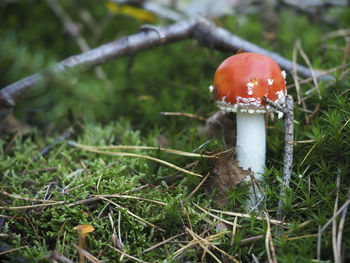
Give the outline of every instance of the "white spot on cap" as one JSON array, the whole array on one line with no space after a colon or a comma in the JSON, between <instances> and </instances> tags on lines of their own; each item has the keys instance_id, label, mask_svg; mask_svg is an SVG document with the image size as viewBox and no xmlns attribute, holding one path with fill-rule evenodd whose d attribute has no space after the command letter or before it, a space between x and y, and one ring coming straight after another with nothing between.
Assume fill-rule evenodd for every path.
<instances>
[{"instance_id":1,"label":"white spot on cap","mask_svg":"<svg viewBox=\"0 0 350 263\"><path fill-rule=\"evenodd\" d=\"M214 88L211 84L209 87L209 91L212 92L213 92Z\"/></svg>"},{"instance_id":2,"label":"white spot on cap","mask_svg":"<svg viewBox=\"0 0 350 263\"><path fill-rule=\"evenodd\" d=\"M267 82L268 80L268 85L273 85L274 79L268 79Z\"/></svg>"},{"instance_id":3,"label":"white spot on cap","mask_svg":"<svg viewBox=\"0 0 350 263\"><path fill-rule=\"evenodd\" d=\"M283 69L282 74L284 79L286 79L287 74L286 73Z\"/></svg>"},{"instance_id":4,"label":"white spot on cap","mask_svg":"<svg viewBox=\"0 0 350 263\"><path fill-rule=\"evenodd\" d=\"M285 102L285 95L283 91L284 90L279 90L281 91L277 91L276 94L278 98L277 99L275 102L281 104Z\"/></svg>"},{"instance_id":5,"label":"white spot on cap","mask_svg":"<svg viewBox=\"0 0 350 263\"><path fill-rule=\"evenodd\" d=\"M248 87L252 87L250 88L254 87L254 83L250 82L249 81L246 85Z\"/></svg>"},{"instance_id":6,"label":"white spot on cap","mask_svg":"<svg viewBox=\"0 0 350 263\"><path fill-rule=\"evenodd\" d=\"M221 100L221 102L226 103L225 99L226 99L227 96L223 96Z\"/></svg>"},{"instance_id":7,"label":"white spot on cap","mask_svg":"<svg viewBox=\"0 0 350 263\"><path fill-rule=\"evenodd\" d=\"M246 85L248 89L247 93L249 94L247 95L252 95L253 93L252 88L253 90L254 84L255 83L250 82L249 81Z\"/></svg>"}]
</instances>

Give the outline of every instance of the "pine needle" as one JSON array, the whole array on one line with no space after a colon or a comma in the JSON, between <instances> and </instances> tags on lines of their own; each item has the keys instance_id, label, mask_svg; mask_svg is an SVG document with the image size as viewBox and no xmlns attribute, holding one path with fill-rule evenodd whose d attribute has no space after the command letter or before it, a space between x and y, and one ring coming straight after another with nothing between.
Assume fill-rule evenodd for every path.
<instances>
[{"instance_id":1,"label":"pine needle","mask_svg":"<svg viewBox=\"0 0 350 263\"><path fill-rule=\"evenodd\" d=\"M124 208L118 204L108 199L103 197L99 197L99 198L108 202L114 205L117 209L121 209L125 211L130 215L142 222L156 229L157 229L162 232L165 232L165 230L155 225L140 217L128 210L129 209Z\"/></svg>"},{"instance_id":2,"label":"pine needle","mask_svg":"<svg viewBox=\"0 0 350 263\"><path fill-rule=\"evenodd\" d=\"M148 199L147 198L143 198L139 197L126 195L114 194L107 194L103 195L95 195L94 197L100 198L105 197L103 198L112 197L118 198L133 199L143 201L145 201L153 203L164 206L166 206L169 204L160 201Z\"/></svg>"},{"instance_id":3,"label":"pine needle","mask_svg":"<svg viewBox=\"0 0 350 263\"><path fill-rule=\"evenodd\" d=\"M0 190L0 194L7 195L5 196L11 197L17 199L25 200L35 202L54 203L57 203L57 201L49 200L39 199L26 197L14 194L9 193L5 191Z\"/></svg>"},{"instance_id":4,"label":"pine needle","mask_svg":"<svg viewBox=\"0 0 350 263\"><path fill-rule=\"evenodd\" d=\"M161 151L172 154L189 157L206 158L217 158L216 156L210 155L205 155L193 153L177 150L166 148L159 147L145 146L122 145L99 146L92 146L80 144L70 141L69 144L75 147L82 148L89 148L97 150L150 150Z\"/></svg>"},{"instance_id":5,"label":"pine needle","mask_svg":"<svg viewBox=\"0 0 350 263\"><path fill-rule=\"evenodd\" d=\"M141 158L157 162L164 165L169 167L187 174L193 175L194 176L203 177L202 175L192 172L182 168L163 160L154 157L138 154L131 153L125 152L118 152L102 151L98 150L94 147L76 144L71 144L71 145L84 150L91 152L108 155L123 157L130 157Z\"/></svg>"},{"instance_id":6,"label":"pine needle","mask_svg":"<svg viewBox=\"0 0 350 263\"><path fill-rule=\"evenodd\" d=\"M218 213L232 216L237 217L247 218L251 218L251 215L242 213L226 211L219 210L213 209L208 209L206 210ZM278 224L285 225L282 221L273 219L269 219L270 223L274 224ZM265 220L267 219L260 216L258 216L254 219L261 220ZM202 209L204 209L203 207Z\"/></svg>"}]
</instances>

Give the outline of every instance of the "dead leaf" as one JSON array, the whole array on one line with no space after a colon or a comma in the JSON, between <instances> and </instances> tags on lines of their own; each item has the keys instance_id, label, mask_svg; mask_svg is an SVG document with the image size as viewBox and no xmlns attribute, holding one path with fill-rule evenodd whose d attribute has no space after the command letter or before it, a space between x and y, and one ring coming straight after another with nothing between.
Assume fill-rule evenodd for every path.
<instances>
[{"instance_id":1,"label":"dead leaf","mask_svg":"<svg viewBox=\"0 0 350 263\"><path fill-rule=\"evenodd\" d=\"M220 206L224 206L226 203L229 191L236 188L237 184L241 182L250 174L250 170L245 170L239 166L237 161L235 158L234 148L230 150L216 154L219 159L213 159L214 164L213 169L213 176L209 177L206 184L208 192L210 193L215 190L217 190L216 201Z\"/></svg>"},{"instance_id":2,"label":"dead leaf","mask_svg":"<svg viewBox=\"0 0 350 263\"><path fill-rule=\"evenodd\" d=\"M226 113L219 111L207 119L205 127L200 127L198 130L200 136L204 136L210 138L216 137L219 138L224 138L225 143L228 148L233 148L236 144L236 119L234 113Z\"/></svg>"},{"instance_id":3,"label":"dead leaf","mask_svg":"<svg viewBox=\"0 0 350 263\"><path fill-rule=\"evenodd\" d=\"M167 148L171 145L171 139L167 136L163 134L160 134L160 135L156 137L158 146L162 147Z\"/></svg>"},{"instance_id":4,"label":"dead leaf","mask_svg":"<svg viewBox=\"0 0 350 263\"><path fill-rule=\"evenodd\" d=\"M0 129L1 133L12 133L16 131L18 131L22 134L31 131L31 126L26 123L19 121L13 114L9 114L0 124Z\"/></svg>"}]
</instances>

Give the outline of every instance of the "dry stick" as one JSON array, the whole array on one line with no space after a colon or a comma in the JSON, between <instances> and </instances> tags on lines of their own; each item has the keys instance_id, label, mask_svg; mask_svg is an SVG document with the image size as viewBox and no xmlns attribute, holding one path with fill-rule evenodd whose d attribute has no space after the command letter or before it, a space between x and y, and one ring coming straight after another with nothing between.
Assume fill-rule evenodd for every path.
<instances>
[{"instance_id":1,"label":"dry stick","mask_svg":"<svg viewBox=\"0 0 350 263\"><path fill-rule=\"evenodd\" d=\"M189 157L193 157L202 158L200 157L207 158L219 158L215 155L209 155L199 154L188 152L166 148L159 147L145 146L125 145L119 145L99 146L94 146L79 144L72 141L68 141L69 145L84 149L85 148L101 150L152 150L161 151L172 154L184 156Z\"/></svg>"},{"instance_id":2,"label":"dry stick","mask_svg":"<svg viewBox=\"0 0 350 263\"><path fill-rule=\"evenodd\" d=\"M103 198L112 197L118 198L133 199L143 201L149 202L164 206L166 206L169 204L160 201L144 198L133 196L126 195L114 194L105 194L103 195L95 195L96 199L97 198L105 197Z\"/></svg>"},{"instance_id":3,"label":"dry stick","mask_svg":"<svg viewBox=\"0 0 350 263\"><path fill-rule=\"evenodd\" d=\"M294 138L294 108L293 99L291 96L287 96L286 100L285 113L285 118L284 122L285 128L285 152L284 157L283 178L283 183L284 187L289 187L292 170L293 156L293 144L291 144ZM282 187L281 194L283 196L284 196L284 192Z\"/></svg>"},{"instance_id":4,"label":"dry stick","mask_svg":"<svg viewBox=\"0 0 350 263\"><path fill-rule=\"evenodd\" d=\"M74 133L75 132L73 128L71 127L65 131L62 135L56 138L52 144L49 144L45 146L45 147L41 149L39 153L40 155L44 155L48 153L53 147L53 146L58 144L70 138ZM34 159L38 159L37 158L36 156L32 158L34 158Z\"/></svg>"},{"instance_id":5,"label":"dry stick","mask_svg":"<svg viewBox=\"0 0 350 263\"><path fill-rule=\"evenodd\" d=\"M309 116L306 123L306 128L308 128L311 122L311 121L315 116L319 110L320 108L320 103L318 103L314 110Z\"/></svg>"},{"instance_id":6,"label":"dry stick","mask_svg":"<svg viewBox=\"0 0 350 263\"><path fill-rule=\"evenodd\" d=\"M74 263L73 261L69 259L62 255L55 252L52 252L47 255L43 257L54 262L63 263Z\"/></svg>"},{"instance_id":7,"label":"dry stick","mask_svg":"<svg viewBox=\"0 0 350 263\"><path fill-rule=\"evenodd\" d=\"M295 141L290 142L290 144L304 144L313 143L316 141L312 139L311 140L307 140Z\"/></svg>"},{"instance_id":8,"label":"dry stick","mask_svg":"<svg viewBox=\"0 0 350 263\"><path fill-rule=\"evenodd\" d=\"M208 173L203 179L195 188L188 196L184 199L183 204L187 202L199 189L204 183L207 179L209 177L210 173Z\"/></svg>"},{"instance_id":9,"label":"dry stick","mask_svg":"<svg viewBox=\"0 0 350 263\"><path fill-rule=\"evenodd\" d=\"M132 216L143 223L148 225L162 232L166 232L165 230L155 225L140 217L116 203L108 199L103 197L99 197L99 199L101 199L110 203L115 206L118 210L119 211L120 209L123 210L131 216Z\"/></svg>"},{"instance_id":10,"label":"dry stick","mask_svg":"<svg viewBox=\"0 0 350 263\"><path fill-rule=\"evenodd\" d=\"M342 213L343 210L347 209L348 205L349 207L350 201L350 197L339 209L327 222L322 228L321 231L322 234L326 229L336 218L340 213Z\"/></svg>"},{"instance_id":11,"label":"dry stick","mask_svg":"<svg viewBox=\"0 0 350 263\"><path fill-rule=\"evenodd\" d=\"M86 51L90 50L90 48L88 44L84 38L80 35L78 26L75 24L64 10L59 4L57 0L46 0L47 4L49 5L52 10L61 21L64 25L65 29L74 40L79 47L83 52ZM97 77L101 79L107 78L104 72L101 67L96 67L95 69Z\"/></svg>"},{"instance_id":12,"label":"dry stick","mask_svg":"<svg viewBox=\"0 0 350 263\"><path fill-rule=\"evenodd\" d=\"M205 213L206 213L210 216L222 222L232 226L235 226L235 224L229 221L219 217L220 216L217 216L211 213L207 210L206 210L203 208L194 203L192 204L195 206L200 210Z\"/></svg>"},{"instance_id":13,"label":"dry stick","mask_svg":"<svg viewBox=\"0 0 350 263\"><path fill-rule=\"evenodd\" d=\"M239 242L243 243L247 243L258 240L262 239L264 236L262 235L256 235L258 236L253 236L242 240Z\"/></svg>"},{"instance_id":14,"label":"dry stick","mask_svg":"<svg viewBox=\"0 0 350 263\"><path fill-rule=\"evenodd\" d=\"M296 41L293 47L293 67L292 76L294 81L297 94L297 99L299 105L301 103L300 88L300 87L298 79L296 66L297 60L297 43Z\"/></svg>"},{"instance_id":15,"label":"dry stick","mask_svg":"<svg viewBox=\"0 0 350 263\"><path fill-rule=\"evenodd\" d=\"M124 152L115 152L103 151L95 150L94 148L90 147L84 147L75 145L75 147L91 152L102 154L115 156L122 157L122 156L126 157L130 157L141 158L149 160L160 163L174 169L182 172L188 174L200 177L204 177L202 175L195 173L177 166L170 163L157 158L145 155L136 154L132 153Z\"/></svg>"},{"instance_id":16,"label":"dry stick","mask_svg":"<svg viewBox=\"0 0 350 263\"><path fill-rule=\"evenodd\" d=\"M326 76L337 71L337 70L345 68L345 67L349 65L347 63L344 67L344 65L340 65L328 70L324 71L319 74L318 74L316 78L319 79L323 76ZM313 79L314 78L310 77L303 80L299 81L299 84L304 84L313 81ZM294 83L287 85L287 89L289 89L295 87L295 83Z\"/></svg>"},{"instance_id":17,"label":"dry stick","mask_svg":"<svg viewBox=\"0 0 350 263\"><path fill-rule=\"evenodd\" d=\"M339 29L335 31L332 31L322 36L321 35L321 40L326 40L330 38L340 37L344 37L350 35L350 29Z\"/></svg>"},{"instance_id":18,"label":"dry stick","mask_svg":"<svg viewBox=\"0 0 350 263\"><path fill-rule=\"evenodd\" d=\"M336 237L337 231L336 220L333 220L332 225L332 245L334 261L336 263L341 263L340 254L338 254L337 242ZM334 206L334 210L333 215L335 214L338 208L339 193L340 183L340 176L341 172L339 168L338 169L336 184L336 198Z\"/></svg>"},{"instance_id":19,"label":"dry stick","mask_svg":"<svg viewBox=\"0 0 350 263\"><path fill-rule=\"evenodd\" d=\"M137 262L146 263L148 262L146 261L144 261L133 256L126 254L125 251L122 251L110 245L108 245L110 248L122 254L122 256L124 256Z\"/></svg>"},{"instance_id":20,"label":"dry stick","mask_svg":"<svg viewBox=\"0 0 350 263\"><path fill-rule=\"evenodd\" d=\"M13 137L12 137L10 141L7 145L4 151L4 153L7 153L14 143L15 141L23 131L22 132L19 128Z\"/></svg>"},{"instance_id":21,"label":"dry stick","mask_svg":"<svg viewBox=\"0 0 350 263\"><path fill-rule=\"evenodd\" d=\"M25 248L29 246L26 245L24 246L23 246L16 248L11 249L3 251L0 252L0 256L5 254L19 250Z\"/></svg>"},{"instance_id":22,"label":"dry stick","mask_svg":"<svg viewBox=\"0 0 350 263\"><path fill-rule=\"evenodd\" d=\"M90 253L84 249L73 243L72 242L73 247L79 251L79 253L81 253L82 254L84 258L88 259L89 262L96 263L100 263L102 262ZM83 262L85 262L84 260Z\"/></svg>"},{"instance_id":23,"label":"dry stick","mask_svg":"<svg viewBox=\"0 0 350 263\"><path fill-rule=\"evenodd\" d=\"M337 247L338 251L337 251L340 256L341 257L341 253L342 237L344 228L345 220L348 208L348 205L343 211L341 217L338 227L337 242ZM348 193L348 197L349 199L350 192L349 190ZM343 258L339 258L341 259Z\"/></svg>"},{"instance_id":24,"label":"dry stick","mask_svg":"<svg viewBox=\"0 0 350 263\"><path fill-rule=\"evenodd\" d=\"M166 116L183 116L185 117L197 119L202 121L206 121L206 118L193 114L189 113L179 112L162 112L159 114Z\"/></svg>"},{"instance_id":25,"label":"dry stick","mask_svg":"<svg viewBox=\"0 0 350 263\"><path fill-rule=\"evenodd\" d=\"M252 253L252 258L254 261L254 263L259 263L259 261L256 256Z\"/></svg>"},{"instance_id":26,"label":"dry stick","mask_svg":"<svg viewBox=\"0 0 350 263\"><path fill-rule=\"evenodd\" d=\"M319 224L318 228L318 232L317 237L318 237L317 242L317 260L320 260L321 256L321 227Z\"/></svg>"},{"instance_id":27,"label":"dry stick","mask_svg":"<svg viewBox=\"0 0 350 263\"><path fill-rule=\"evenodd\" d=\"M234 220L234 225L232 231L232 233L230 245L233 246L235 240L237 227L237 223L238 217L236 216Z\"/></svg>"},{"instance_id":28,"label":"dry stick","mask_svg":"<svg viewBox=\"0 0 350 263\"><path fill-rule=\"evenodd\" d=\"M57 201L49 200L45 200L41 199L31 198L23 196L18 195L16 194L12 194L5 191L0 190L0 194L2 194L7 196L13 198L24 200L35 202L52 203L57 203Z\"/></svg>"},{"instance_id":29,"label":"dry stick","mask_svg":"<svg viewBox=\"0 0 350 263\"><path fill-rule=\"evenodd\" d=\"M342 70L344 69L346 65L346 61L347 61L350 55L350 36L349 36L347 37L346 38L346 46L344 52L343 60L342 65Z\"/></svg>"},{"instance_id":30,"label":"dry stick","mask_svg":"<svg viewBox=\"0 0 350 263\"><path fill-rule=\"evenodd\" d=\"M162 241L163 242L160 242L148 248L141 253L144 253L150 251L162 245L167 243L172 240L176 238L184 235L185 233L185 232L174 236Z\"/></svg>"},{"instance_id":31,"label":"dry stick","mask_svg":"<svg viewBox=\"0 0 350 263\"><path fill-rule=\"evenodd\" d=\"M9 210L17 210L28 209L40 207L43 207L57 205L65 203L65 201L59 201L57 202L41 204L32 205L22 206L17 206L13 207L7 206L9 207L5 206L0 206L0 209Z\"/></svg>"},{"instance_id":32,"label":"dry stick","mask_svg":"<svg viewBox=\"0 0 350 263\"><path fill-rule=\"evenodd\" d=\"M195 38L203 45L215 49L224 50L232 52L235 50L241 49L247 52L254 52L264 54L272 58L285 70L291 71L293 67L293 63L289 60L275 53L266 50L233 34L226 30L216 26L209 21L203 18L192 18L187 20L172 24L168 26L157 27L164 34L165 40L161 39L156 31L152 30L144 30L140 32L100 46L77 55L69 57L49 69L45 69L41 71L11 84L0 90L0 107L2 116L6 116L23 94L36 84L47 76L49 71L55 74L72 71L74 69L87 70L118 58L165 44L191 38ZM311 77L311 73L309 69L300 65L295 65L299 74L305 77ZM327 75L321 78L327 80L335 79L331 76ZM322 72L315 72L317 76Z\"/></svg>"},{"instance_id":33,"label":"dry stick","mask_svg":"<svg viewBox=\"0 0 350 263\"><path fill-rule=\"evenodd\" d=\"M292 237L287 238L286 240L292 241L290 240L297 240L311 237L315 237L319 235L317 234L309 234L305 235Z\"/></svg>"},{"instance_id":34,"label":"dry stick","mask_svg":"<svg viewBox=\"0 0 350 263\"><path fill-rule=\"evenodd\" d=\"M270 242L269 242L271 234L270 225L271 224L267 223L267 227L265 238L265 246L267 257L267 261L270 263L275 263L272 258L270 248ZM265 212L267 222L268 222L268 217L266 213Z\"/></svg>"},{"instance_id":35,"label":"dry stick","mask_svg":"<svg viewBox=\"0 0 350 263\"><path fill-rule=\"evenodd\" d=\"M207 245L205 243L204 245L202 240L198 238L198 235L195 235L193 231L187 228L186 227L186 231L192 236L193 240L194 240L201 246L204 251L212 256L216 261L216 262L221 263L221 261L216 257L214 253L209 250Z\"/></svg>"},{"instance_id":36,"label":"dry stick","mask_svg":"<svg viewBox=\"0 0 350 263\"><path fill-rule=\"evenodd\" d=\"M231 216L244 218L248 218L248 219L252 218L250 214L246 214L235 212L221 210L213 209L207 209L207 211L209 211ZM273 219L269 219L270 223L275 224L283 225L285 224L281 221ZM261 220L263 221L267 219L265 218L260 216L256 216L255 219L257 220Z\"/></svg>"},{"instance_id":37,"label":"dry stick","mask_svg":"<svg viewBox=\"0 0 350 263\"><path fill-rule=\"evenodd\" d=\"M186 231L194 238L201 244L203 242L204 247L208 247L207 248L210 246L214 248L216 250L230 259L234 262L238 262L237 261L234 256L232 256L226 252L219 248L214 244L209 241L208 240L208 239L203 238L199 235L192 231L191 229L187 228L186 227Z\"/></svg>"},{"instance_id":38,"label":"dry stick","mask_svg":"<svg viewBox=\"0 0 350 263\"><path fill-rule=\"evenodd\" d=\"M294 108L293 99L289 94L286 98L285 106L283 109L281 106L277 105L267 98L263 97L266 102L270 105L278 110L283 112L285 116L284 122L285 136L285 146L283 174L283 186L281 189L280 195L281 197L278 203L277 219L280 220L282 219L282 204L283 206L282 200L285 196L284 189L289 187L291 177L293 160L293 149L294 127Z\"/></svg>"},{"instance_id":39,"label":"dry stick","mask_svg":"<svg viewBox=\"0 0 350 263\"><path fill-rule=\"evenodd\" d=\"M44 167L46 168L41 168L27 171L25 170L20 173L20 175L30 174L33 173L37 173L41 172L50 171L56 170L59 168L57 167Z\"/></svg>"},{"instance_id":40,"label":"dry stick","mask_svg":"<svg viewBox=\"0 0 350 263\"><path fill-rule=\"evenodd\" d=\"M74 263L73 261L69 259L62 255L55 252L52 252L48 254L49 255L44 256L44 258L52 261L53 262L64 263Z\"/></svg>"},{"instance_id":41,"label":"dry stick","mask_svg":"<svg viewBox=\"0 0 350 263\"><path fill-rule=\"evenodd\" d=\"M298 39L296 43L298 49L300 54L308 66L310 70L315 87L315 88L317 91L319 98L319 99L323 99L322 98L318 85L317 79L315 74L311 62L303 49L301 43L302 42Z\"/></svg>"}]
</instances>

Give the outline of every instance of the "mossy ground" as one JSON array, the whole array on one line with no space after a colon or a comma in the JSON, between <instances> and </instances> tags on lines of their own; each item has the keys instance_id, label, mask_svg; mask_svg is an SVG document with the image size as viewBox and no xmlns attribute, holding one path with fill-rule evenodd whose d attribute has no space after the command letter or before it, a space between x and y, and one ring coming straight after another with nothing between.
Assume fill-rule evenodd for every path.
<instances>
[{"instance_id":1,"label":"mossy ground","mask_svg":"<svg viewBox=\"0 0 350 263\"><path fill-rule=\"evenodd\" d=\"M116 144L158 146L160 137L165 138L169 148L190 152L213 151L224 147L223 140L198 137L197 131L201 121L181 117L161 116L160 112L165 111L194 113L207 117L217 110L210 101L209 86L216 68L223 59L231 54L208 50L191 39L122 58L102 66L108 79L98 80L94 71L74 73L48 80L30 91L24 100L17 105L14 114L21 121L31 125L30 129L16 136L11 146L16 130L1 134L0 146L0 207L0 251L26 246L22 249L2 255L4 262L45 262L44 256L53 250L74 260L78 260L78 251L71 245L78 242L78 236L73 227L79 224L91 224L96 230L88 235L87 250L101 260L118 262L128 260L112 249L112 233L110 214L117 228L119 223L124 252L146 261L197 262L201 260L202 250L199 246L187 248L179 258L172 257L175 252L193 238L187 234L148 252L142 252L163 240L184 232L187 226L198 234L208 230L206 237L217 232L215 225L218 220L199 210L193 204L216 209L214 195L205 194L202 188L187 202L182 202L199 183L201 179L144 159L111 156L78 150L65 141L55 145L47 155L39 155L40 150L52 142L70 126L76 131L70 139L79 143L97 146ZM334 73L337 80L333 83L320 83L321 100L312 89L312 82L301 85L302 97L313 94L306 102L307 109L313 111L319 103L319 109L308 126L306 122L310 112L304 112L302 105L295 104L295 140L314 140L310 143L295 144L293 175L284 206L286 226L280 238L276 234L277 226L271 225L272 237L279 262L310 262L317 257L318 226L322 226L332 217L337 193L336 182L338 173L340 178L338 208L347 200L349 188L350 130L349 77L341 77L341 70ZM0 85L4 86L68 56L79 52L73 41L63 32L61 23L44 3L34 5L25 1L0 9L2 19L0 49ZM273 41L264 37L264 25L255 13L248 15L234 15L220 20L224 27L234 30L240 36L291 59L294 41L299 38L314 67L325 70L341 65L344 52L329 49L330 46L344 47L344 40L339 38L323 40L321 35L338 28L313 22L303 15L296 15L292 10L282 10ZM266 221L257 220L239 217L235 240L231 246L231 229L215 241L218 247L243 262L252 262L252 253L263 263L267 258L265 243ZM267 193L266 208L271 218L275 218L281 185L281 176L283 165L283 122L277 119L269 125L267 165L265 180ZM137 31L140 24L131 17L114 16L107 28L98 39L92 38L92 32L84 26L82 33L90 42L92 47ZM158 151L139 151L134 152L156 157L185 168L197 159L168 154ZM123 208L118 208L104 199L80 204L75 202L95 196L115 193L165 202L166 206L142 200L107 197ZM322 234L321 259L333 261L331 225ZM28 209L4 209L38 204L22 197L62 201L66 203ZM339 28L349 27L350 9L344 8L336 14L327 14L332 18L336 17ZM86 7L100 22L107 12L104 6L88 1ZM205 158L189 169L204 176L211 170ZM350 249L349 220L345 219L343 238L343 252ZM244 212L243 208L235 207L234 200L220 210ZM79 20L78 13L69 11L72 4L68 2L63 5L74 20ZM166 231L162 232L130 215L128 211ZM217 251L211 250L223 263L227 258ZM233 223L235 217L216 214ZM243 240L254 236L261 237L249 243ZM240 197L239 189L231 193L232 198ZM213 258L208 253L203 261L212 262ZM287 91L295 98L295 87ZM289 75L287 83L294 83ZM350 259L345 253L345 261Z\"/></svg>"}]
</instances>

